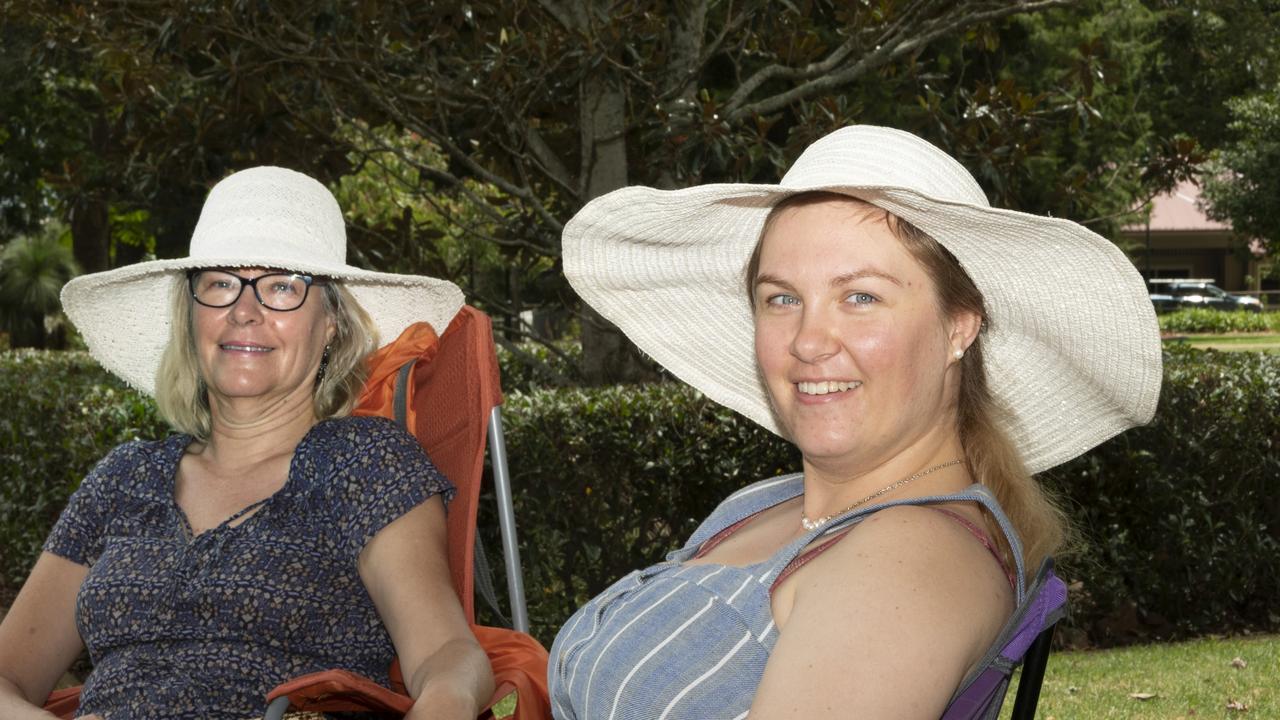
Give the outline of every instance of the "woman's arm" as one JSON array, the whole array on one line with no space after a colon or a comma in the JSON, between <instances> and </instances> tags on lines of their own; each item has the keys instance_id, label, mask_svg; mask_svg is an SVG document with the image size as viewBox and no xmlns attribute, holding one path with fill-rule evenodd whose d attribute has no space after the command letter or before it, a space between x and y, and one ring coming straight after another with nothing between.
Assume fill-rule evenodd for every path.
<instances>
[{"instance_id":1,"label":"woman's arm","mask_svg":"<svg viewBox=\"0 0 1280 720\"><path fill-rule=\"evenodd\" d=\"M83 645L75 624L75 605L77 593L88 572L88 568L59 556L46 552L41 554L12 606L0 624L0 717L13 719L54 717L40 709L58 680L81 652Z\"/></svg>"},{"instance_id":2,"label":"woman's arm","mask_svg":"<svg viewBox=\"0 0 1280 720\"><path fill-rule=\"evenodd\" d=\"M488 658L471 633L450 579L446 553L446 525L443 501L436 495L383 528L365 546L359 557L359 572L395 645L407 687L416 701L407 718L452 718L472 720L489 700L495 687Z\"/></svg>"},{"instance_id":3,"label":"woman's arm","mask_svg":"<svg viewBox=\"0 0 1280 720\"><path fill-rule=\"evenodd\" d=\"M969 667L979 660L1013 608L1012 591L997 561L960 524L928 508L901 507L884 510L865 520L828 551L818 556L774 593L774 613L782 629L750 711L753 720L806 717L938 718Z\"/></svg>"}]
</instances>

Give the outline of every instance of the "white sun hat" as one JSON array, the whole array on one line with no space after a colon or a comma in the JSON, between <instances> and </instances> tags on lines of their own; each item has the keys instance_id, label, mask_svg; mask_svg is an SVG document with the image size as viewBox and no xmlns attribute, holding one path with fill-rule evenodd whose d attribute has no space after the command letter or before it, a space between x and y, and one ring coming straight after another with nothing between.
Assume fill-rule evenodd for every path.
<instances>
[{"instance_id":1,"label":"white sun hat","mask_svg":"<svg viewBox=\"0 0 1280 720\"><path fill-rule=\"evenodd\" d=\"M591 201L564 227L563 254L565 273L579 296L665 368L715 401L780 434L754 355L752 314L746 292L745 270L771 208L788 196L807 191L831 191L857 197L914 224L950 251L983 294L990 319L982 350L991 391L1009 412L1004 428L1031 472L1039 472L1075 457L1128 428L1149 422L1155 412L1162 376L1162 354L1157 321L1144 282L1130 261L1109 241L1074 222L991 208L983 191L961 164L933 145L909 133L883 127L851 126L835 131L810 145L778 184L716 184L671 191L642 187L623 188Z\"/></svg>"},{"instance_id":2,"label":"white sun hat","mask_svg":"<svg viewBox=\"0 0 1280 720\"><path fill-rule=\"evenodd\" d=\"M63 308L82 335L92 356L106 368L140 391L153 395L161 354L169 341L171 288L175 279L191 269L218 267L254 267L271 268L339 279L373 319L383 342L393 340L411 323L425 321L441 334L463 303L463 292L451 282L429 277L368 271L346 264L346 224L337 202L325 186L307 175L283 168L264 166L236 172L216 184L206 199L185 258L150 261L74 278L64 286L61 296Z\"/></svg>"}]
</instances>

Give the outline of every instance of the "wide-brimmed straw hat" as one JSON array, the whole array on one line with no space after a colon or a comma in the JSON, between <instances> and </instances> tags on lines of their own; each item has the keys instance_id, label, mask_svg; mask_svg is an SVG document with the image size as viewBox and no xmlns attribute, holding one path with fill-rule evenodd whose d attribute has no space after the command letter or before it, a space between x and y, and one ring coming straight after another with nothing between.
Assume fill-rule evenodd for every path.
<instances>
[{"instance_id":1,"label":"wide-brimmed straw hat","mask_svg":"<svg viewBox=\"0 0 1280 720\"><path fill-rule=\"evenodd\" d=\"M1126 256L1106 239L1073 222L993 208L972 176L955 160L931 144L909 133L883 127L853 126L837 130L810 145L778 184L713 184L672 191L627 187L591 201L566 226L562 235L565 273L582 299L618 327L645 353L707 396L781 435L757 366L753 345L754 324L745 288L745 270L771 208L788 196L807 191L830 191L854 196L884 209L924 230L953 254L984 296L990 321L982 349L991 391L1009 412L1003 426L1033 473L1067 461L1130 427L1148 422L1155 411L1162 374L1162 356L1157 321L1143 280Z\"/></svg>"},{"instance_id":2,"label":"wide-brimmed straw hat","mask_svg":"<svg viewBox=\"0 0 1280 720\"><path fill-rule=\"evenodd\" d=\"M249 267L275 268L340 280L371 316L383 341L393 340L412 322L427 321L441 334L463 303L463 292L451 282L431 277L374 272L346 264L346 223L335 199L324 185L302 173L278 167L257 167L234 173L218 183L209 193L194 231L188 257L146 262L74 278L62 289L62 306L82 335L93 358L137 389L152 395L161 356L170 334L170 298L174 279L192 268Z\"/></svg>"}]
</instances>

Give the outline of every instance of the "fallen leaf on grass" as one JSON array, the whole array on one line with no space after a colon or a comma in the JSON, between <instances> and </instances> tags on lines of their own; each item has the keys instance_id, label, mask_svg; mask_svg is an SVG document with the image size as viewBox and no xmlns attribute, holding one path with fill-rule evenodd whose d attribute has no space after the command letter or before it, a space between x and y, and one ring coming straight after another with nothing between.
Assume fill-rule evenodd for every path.
<instances>
[{"instance_id":1,"label":"fallen leaf on grass","mask_svg":"<svg viewBox=\"0 0 1280 720\"><path fill-rule=\"evenodd\" d=\"M1141 692L1129 693L1129 698L1138 700L1143 701L1149 700L1157 697L1157 694L1151 693Z\"/></svg>"},{"instance_id":2,"label":"fallen leaf on grass","mask_svg":"<svg viewBox=\"0 0 1280 720\"><path fill-rule=\"evenodd\" d=\"M1230 665L1235 668L1240 669L1244 669L1247 665L1247 661L1238 656L1231 660Z\"/></svg>"},{"instance_id":3,"label":"fallen leaf on grass","mask_svg":"<svg viewBox=\"0 0 1280 720\"><path fill-rule=\"evenodd\" d=\"M1242 702L1233 700L1229 700L1226 705L1226 709L1239 712L1248 712L1248 706Z\"/></svg>"}]
</instances>

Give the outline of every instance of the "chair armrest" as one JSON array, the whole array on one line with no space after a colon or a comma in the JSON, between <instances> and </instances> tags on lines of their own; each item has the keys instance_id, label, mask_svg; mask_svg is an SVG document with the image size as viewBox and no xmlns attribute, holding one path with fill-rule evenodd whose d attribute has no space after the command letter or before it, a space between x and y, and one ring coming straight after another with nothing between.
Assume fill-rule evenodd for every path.
<instances>
[{"instance_id":1,"label":"chair armrest","mask_svg":"<svg viewBox=\"0 0 1280 720\"><path fill-rule=\"evenodd\" d=\"M473 625L471 629L488 655L495 677L495 690L480 718L489 718L492 706L513 692L518 693L514 720L551 720L547 684L547 651L530 635L507 629ZM413 704L412 698L394 691L358 674L341 670L327 670L298 677L279 685L266 696L268 704L281 698L287 698L290 706L297 710L324 712L365 711L405 714ZM51 692L43 709L67 720L73 720L79 706L80 686Z\"/></svg>"},{"instance_id":2,"label":"chair armrest","mask_svg":"<svg viewBox=\"0 0 1280 720\"><path fill-rule=\"evenodd\" d=\"M513 716L514 720L548 720L552 719L547 683L548 651L535 639L526 633L506 628L471 625L471 630L488 656L495 680L496 690L489 707L515 690L517 694L516 708Z\"/></svg>"},{"instance_id":3,"label":"chair armrest","mask_svg":"<svg viewBox=\"0 0 1280 720\"><path fill-rule=\"evenodd\" d=\"M368 711L404 714L413 704L412 698L395 692L369 679L351 672L342 670L329 670L308 674L288 681L273 689L267 696L268 703L286 696L291 707L300 711L334 712Z\"/></svg>"},{"instance_id":4,"label":"chair armrest","mask_svg":"<svg viewBox=\"0 0 1280 720\"><path fill-rule=\"evenodd\" d=\"M331 670L308 674L289 681L272 690L267 696L268 705L287 698L289 710L323 712L371 712L404 715L414 703L411 697L390 690L367 678L347 671ZM499 701L513 693L517 693L516 720L550 720L549 706L544 694L538 694L536 678L531 679L524 669L508 668L501 671L495 670L495 690L479 718L492 718L491 708Z\"/></svg>"},{"instance_id":5,"label":"chair armrest","mask_svg":"<svg viewBox=\"0 0 1280 720\"><path fill-rule=\"evenodd\" d=\"M73 720L78 712L81 690L81 686L77 686L53 691L47 699L43 707L45 711L53 714L64 720Z\"/></svg>"}]
</instances>

